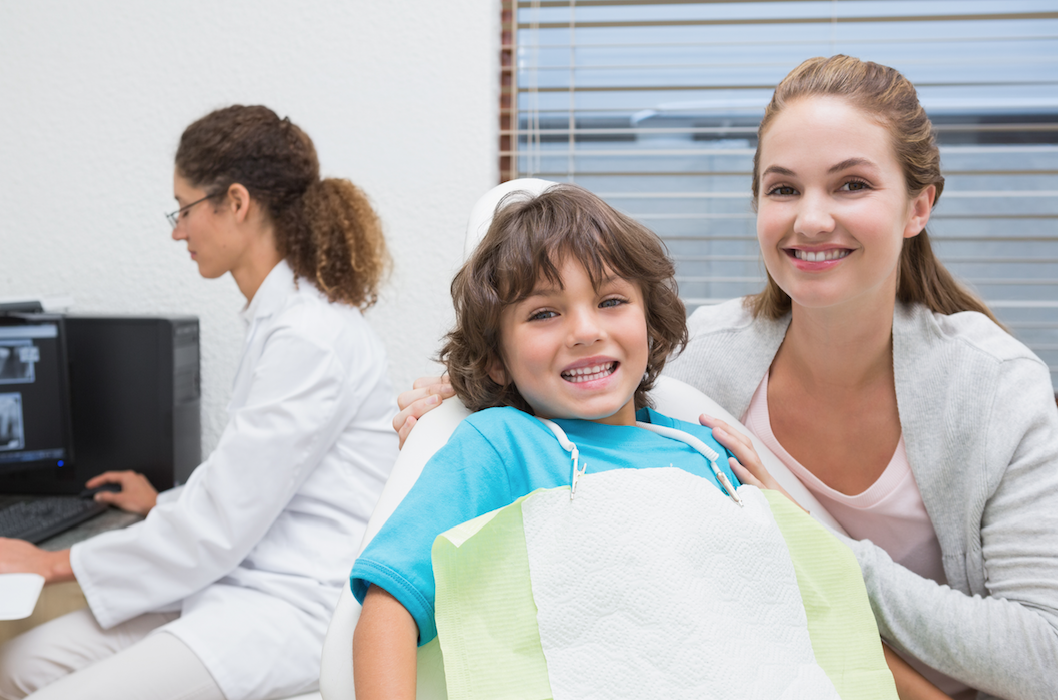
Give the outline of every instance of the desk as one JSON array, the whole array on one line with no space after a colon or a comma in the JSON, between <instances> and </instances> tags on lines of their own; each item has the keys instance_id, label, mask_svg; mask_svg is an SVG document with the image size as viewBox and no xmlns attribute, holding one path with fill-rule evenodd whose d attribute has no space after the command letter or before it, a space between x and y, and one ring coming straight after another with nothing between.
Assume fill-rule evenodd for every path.
<instances>
[{"instance_id":1,"label":"desk","mask_svg":"<svg viewBox=\"0 0 1058 700\"><path fill-rule=\"evenodd\" d=\"M38 625L88 605L78 584L74 581L46 586L42 592L35 609L30 617L20 620L0 621L0 644ZM50 551L56 551L68 548L75 544L107 531L124 528L143 519L143 516L126 512L113 507L69 530L53 537L40 544L41 548Z\"/></svg>"}]
</instances>

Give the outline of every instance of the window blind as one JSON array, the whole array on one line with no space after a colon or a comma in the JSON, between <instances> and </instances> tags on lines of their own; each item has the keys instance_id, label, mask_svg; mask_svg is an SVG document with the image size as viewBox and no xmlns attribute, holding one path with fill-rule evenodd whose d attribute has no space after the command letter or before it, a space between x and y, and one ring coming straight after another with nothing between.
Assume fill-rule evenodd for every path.
<instances>
[{"instance_id":1,"label":"window blind","mask_svg":"<svg viewBox=\"0 0 1058 700\"><path fill-rule=\"evenodd\" d=\"M675 259L681 292L689 309L758 291L764 284L750 196L750 176L758 122L777 82L806 57L843 53L895 67L913 81L938 133L946 186L929 226L936 252L957 277L983 297L1004 324L1047 362L1058 381L1058 9L1052 1L890 0L651 2L640 0L503 0L501 111L501 179L530 176L581 184L661 234Z\"/></svg>"}]
</instances>

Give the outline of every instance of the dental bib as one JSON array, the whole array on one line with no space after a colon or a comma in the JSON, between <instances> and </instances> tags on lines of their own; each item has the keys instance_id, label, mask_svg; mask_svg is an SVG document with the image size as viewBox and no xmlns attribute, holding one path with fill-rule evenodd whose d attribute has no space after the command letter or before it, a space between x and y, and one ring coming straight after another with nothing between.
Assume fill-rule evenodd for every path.
<instances>
[{"instance_id":1,"label":"dental bib","mask_svg":"<svg viewBox=\"0 0 1058 700\"><path fill-rule=\"evenodd\" d=\"M433 546L438 638L420 649L420 698L446 697L533 699L640 697L689 698L897 698L853 554L781 494L740 486L741 506L709 481L674 467L642 470L621 469L581 475L574 500L569 487L537 490L502 508L462 524L438 537Z\"/></svg>"}]
</instances>

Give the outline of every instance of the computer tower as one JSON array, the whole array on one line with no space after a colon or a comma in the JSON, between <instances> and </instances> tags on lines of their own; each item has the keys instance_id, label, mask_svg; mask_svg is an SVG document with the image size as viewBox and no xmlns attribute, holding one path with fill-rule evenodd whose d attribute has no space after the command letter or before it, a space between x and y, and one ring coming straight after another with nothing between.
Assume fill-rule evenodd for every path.
<instances>
[{"instance_id":1,"label":"computer tower","mask_svg":"<svg viewBox=\"0 0 1058 700\"><path fill-rule=\"evenodd\" d=\"M78 488L90 477L108 470L134 470L142 473L161 491L183 483L201 460L201 412L199 325L196 317L142 317L66 316L74 448Z\"/></svg>"}]
</instances>

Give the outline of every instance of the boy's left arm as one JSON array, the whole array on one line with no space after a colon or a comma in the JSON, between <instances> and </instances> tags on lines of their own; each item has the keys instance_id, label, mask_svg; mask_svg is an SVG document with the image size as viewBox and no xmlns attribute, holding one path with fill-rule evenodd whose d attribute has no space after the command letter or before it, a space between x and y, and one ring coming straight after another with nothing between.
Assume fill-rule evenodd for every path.
<instances>
[{"instance_id":1,"label":"boy's left arm","mask_svg":"<svg viewBox=\"0 0 1058 700\"><path fill-rule=\"evenodd\" d=\"M414 700L416 693L416 669L418 628L413 618L399 601L382 588L372 585L367 592L354 634L353 647L353 661L355 693L358 700Z\"/></svg>"}]
</instances>

